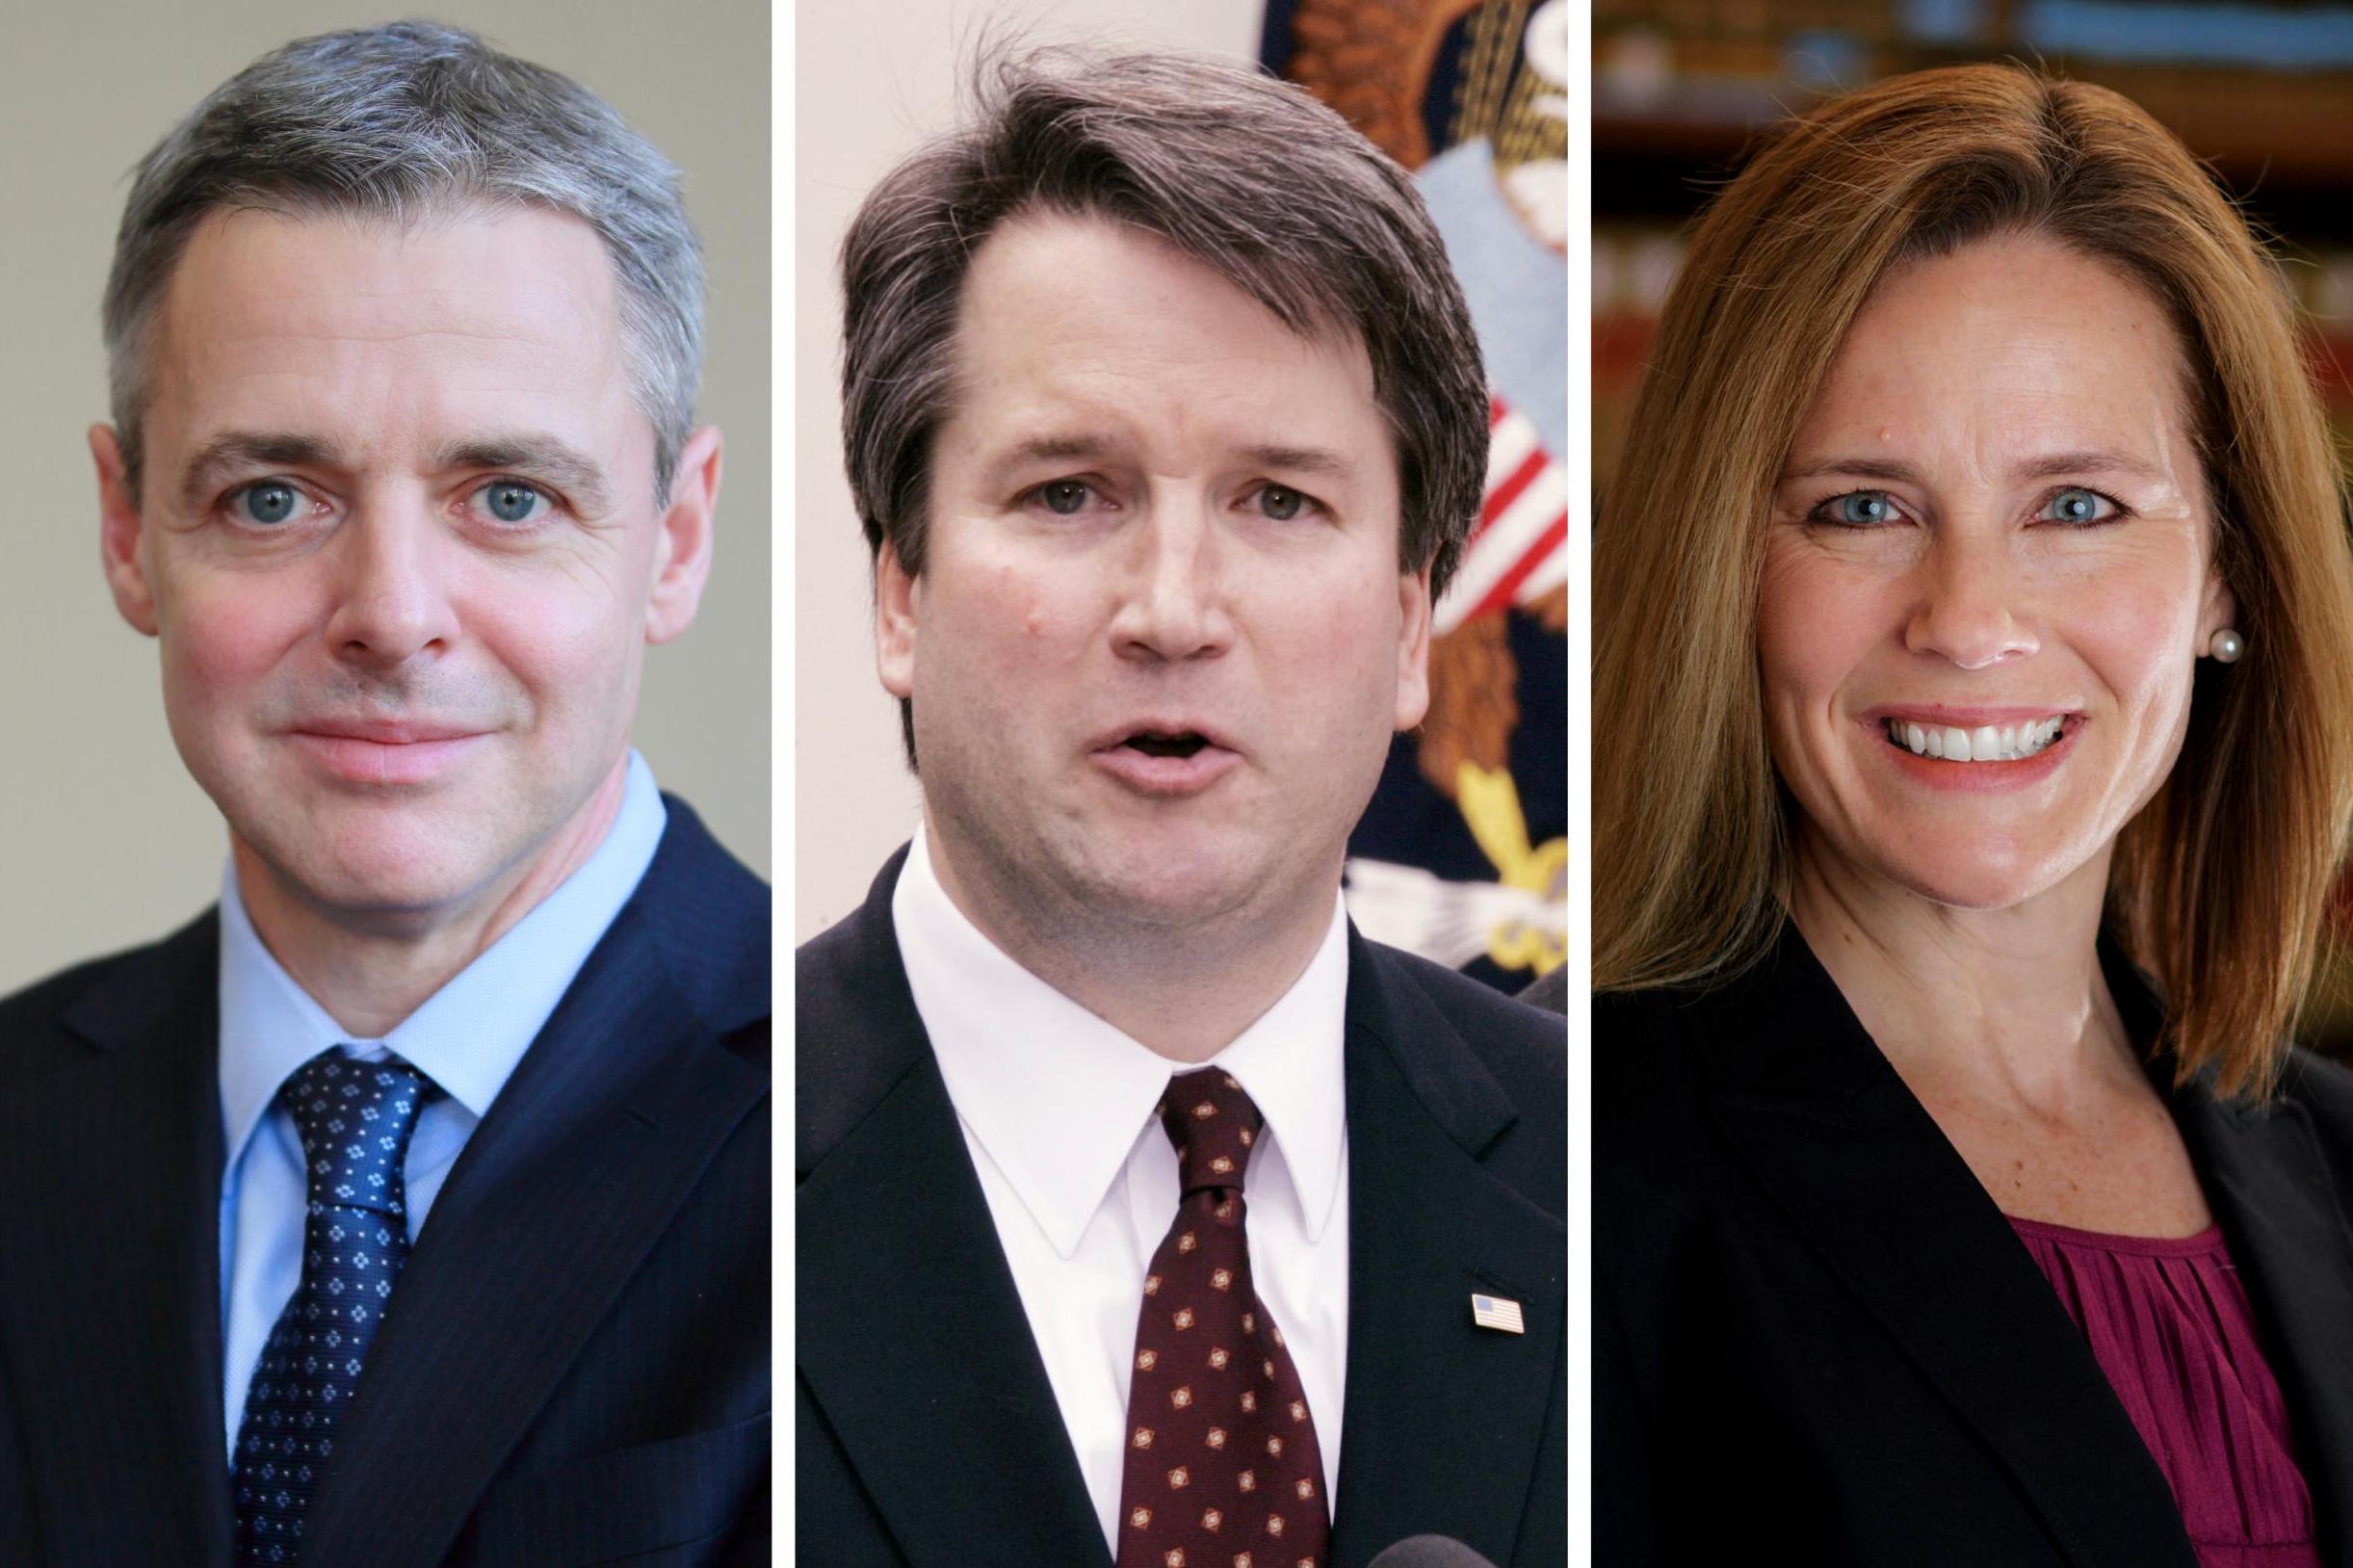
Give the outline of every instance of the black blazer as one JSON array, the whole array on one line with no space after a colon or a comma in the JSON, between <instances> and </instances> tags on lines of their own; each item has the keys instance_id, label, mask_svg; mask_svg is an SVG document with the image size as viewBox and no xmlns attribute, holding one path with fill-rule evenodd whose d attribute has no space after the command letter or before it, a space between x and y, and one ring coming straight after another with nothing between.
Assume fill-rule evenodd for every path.
<instances>
[{"instance_id":1,"label":"black blazer","mask_svg":"<svg viewBox=\"0 0 2353 1568\"><path fill-rule=\"evenodd\" d=\"M903 849L881 872L864 907L797 954L797 1529L800 1561L833 1568L1111 1565L1105 1543L901 963L889 911ZM1332 1560L1355 1568L1399 1538L1425 1531L1452 1535L1500 1563L1556 1568L1566 1560L1564 1326L1565 1051L1561 1023L1435 966L1365 941L1351 930L1345 1058L1350 1193L1349 1341ZM1477 1291L1521 1300L1529 1331L1521 1338L1473 1326L1468 1296Z\"/></svg>"},{"instance_id":2,"label":"black blazer","mask_svg":"<svg viewBox=\"0 0 2353 1568\"><path fill-rule=\"evenodd\" d=\"M307 1521L304 1562L345 1568L629 1562L637 1568L766 1561L770 1385L770 893L674 798L657 857L454 1165L404 1270ZM223 1424L219 1220L224 1142L217 1077L217 916L210 913L159 945L78 968L0 1004L0 1561L16 1568L226 1567L234 1533Z\"/></svg>"},{"instance_id":3,"label":"black blazer","mask_svg":"<svg viewBox=\"0 0 2353 1568\"><path fill-rule=\"evenodd\" d=\"M1793 928L1765 966L1719 992L1605 996L1595 1003L1595 1477L1597 1565L1748 1561L1764 1543L1801 1543L1808 1563L2196 1568L2171 1491L2066 1311L1982 1187L1868 1035ZM2261 1109L2223 1104L2198 1083L2174 1093L2162 1063L2155 1069L2248 1289L2263 1345L2288 1405L2327 1562L2353 1565L2353 1250L2342 1201L2353 1185L2353 1074L2298 1052L2276 1100ZM2154 1039L2159 1019L2138 976L2106 951L2108 980L2135 1038Z\"/></svg>"}]
</instances>

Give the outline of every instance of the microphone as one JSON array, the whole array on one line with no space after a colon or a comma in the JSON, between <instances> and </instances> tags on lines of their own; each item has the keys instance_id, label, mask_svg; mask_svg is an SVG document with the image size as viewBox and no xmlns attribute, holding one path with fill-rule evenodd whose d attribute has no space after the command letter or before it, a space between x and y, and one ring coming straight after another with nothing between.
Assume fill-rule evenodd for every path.
<instances>
[{"instance_id":1,"label":"microphone","mask_svg":"<svg viewBox=\"0 0 2353 1568\"><path fill-rule=\"evenodd\" d=\"M1453 1538L1431 1534L1423 1534L1401 1540L1385 1549L1370 1561L1368 1568L1497 1568L1493 1562Z\"/></svg>"}]
</instances>

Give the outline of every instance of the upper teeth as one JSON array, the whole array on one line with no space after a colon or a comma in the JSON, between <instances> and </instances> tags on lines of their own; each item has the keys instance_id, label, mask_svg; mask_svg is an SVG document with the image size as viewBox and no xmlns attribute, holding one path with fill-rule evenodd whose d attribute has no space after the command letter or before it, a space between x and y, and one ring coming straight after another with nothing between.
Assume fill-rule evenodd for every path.
<instances>
[{"instance_id":1,"label":"upper teeth","mask_svg":"<svg viewBox=\"0 0 2353 1568\"><path fill-rule=\"evenodd\" d=\"M2006 726L1984 725L1974 728L1929 725L1891 719L1885 722L1891 741L1918 754L1957 762L2015 760L2036 754L2058 740L2064 723L2060 716Z\"/></svg>"}]
</instances>

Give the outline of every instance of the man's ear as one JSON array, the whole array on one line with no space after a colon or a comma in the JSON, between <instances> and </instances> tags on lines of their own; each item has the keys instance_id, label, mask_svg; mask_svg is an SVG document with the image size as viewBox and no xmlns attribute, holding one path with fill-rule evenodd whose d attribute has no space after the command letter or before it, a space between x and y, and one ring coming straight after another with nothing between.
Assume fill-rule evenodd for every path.
<instances>
[{"instance_id":1,"label":"man's ear","mask_svg":"<svg viewBox=\"0 0 2353 1568\"><path fill-rule=\"evenodd\" d=\"M119 614L133 628L149 637L157 636L159 625L155 597L145 565L139 504L133 495L117 432L107 424L92 425L87 437L96 470L101 528L100 536L102 568Z\"/></svg>"},{"instance_id":2,"label":"man's ear","mask_svg":"<svg viewBox=\"0 0 2353 1568\"><path fill-rule=\"evenodd\" d=\"M1428 663L1433 607L1429 565L1399 577L1400 621L1395 729L1401 732L1419 726L1426 713L1429 699Z\"/></svg>"},{"instance_id":3,"label":"man's ear","mask_svg":"<svg viewBox=\"0 0 2353 1568\"><path fill-rule=\"evenodd\" d=\"M920 581L902 568L894 543L886 538L876 559L875 577L876 665L879 680L887 692L902 700L911 696L915 673Z\"/></svg>"},{"instance_id":4,"label":"man's ear","mask_svg":"<svg viewBox=\"0 0 2353 1568\"><path fill-rule=\"evenodd\" d=\"M715 510L721 480L722 437L717 427L705 426L692 433L681 450L671 483L669 503L660 521L646 612L646 640L653 644L664 643L682 634L693 621L708 576L713 549Z\"/></svg>"}]
</instances>

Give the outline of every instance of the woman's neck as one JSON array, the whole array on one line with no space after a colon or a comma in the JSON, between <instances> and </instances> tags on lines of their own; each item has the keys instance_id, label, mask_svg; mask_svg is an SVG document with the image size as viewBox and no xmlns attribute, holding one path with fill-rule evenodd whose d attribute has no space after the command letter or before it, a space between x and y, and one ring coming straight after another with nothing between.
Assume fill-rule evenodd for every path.
<instances>
[{"instance_id":1,"label":"woman's neck","mask_svg":"<svg viewBox=\"0 0 2353 1568\"><path fill-rule=\"evenodd\" d=\"M2103 852L2050 889L2001 910L1970 910L1942 905L1846 861L1813 832L1800 829L1790 912L1798 928L1879 1048L1924 1103L1960 1099L2066 1120L2073 1109L2124 1093L2146 1095L2149 1089L2102 972L2097 950L2109 858Z\"/></svg>"}]
</instances>

